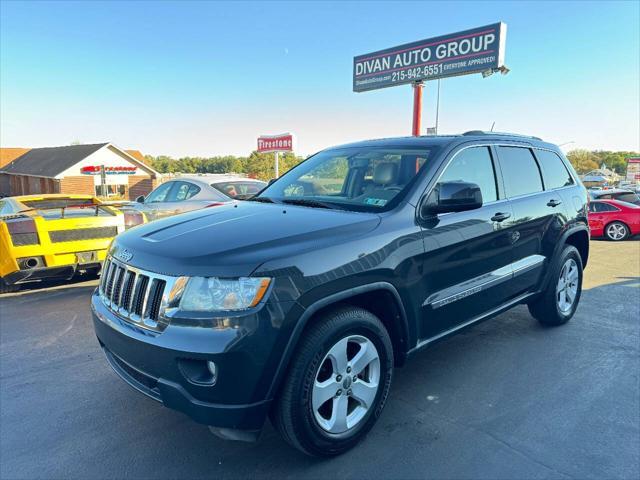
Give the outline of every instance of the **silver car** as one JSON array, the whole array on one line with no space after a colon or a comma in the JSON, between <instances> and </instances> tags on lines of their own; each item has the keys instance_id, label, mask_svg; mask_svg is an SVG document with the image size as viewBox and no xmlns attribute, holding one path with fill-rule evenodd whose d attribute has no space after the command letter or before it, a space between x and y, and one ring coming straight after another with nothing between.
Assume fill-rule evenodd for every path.
<instances>
[{"instance_id":1,"label":"silver car","mask_svg":"<svg viewBox=\"0 0 640 480\"><path fill-rule=\"evenodd\" d=\"M149 221L189 211L216 206L231 202L235 199L245 199L259 192L267 183L243 177L235 177L223 175L203 175L195 177L181 176L163 183L145 197L141 196L136 199L136 209L145 213Z\"/></svg>"}]
</instances>

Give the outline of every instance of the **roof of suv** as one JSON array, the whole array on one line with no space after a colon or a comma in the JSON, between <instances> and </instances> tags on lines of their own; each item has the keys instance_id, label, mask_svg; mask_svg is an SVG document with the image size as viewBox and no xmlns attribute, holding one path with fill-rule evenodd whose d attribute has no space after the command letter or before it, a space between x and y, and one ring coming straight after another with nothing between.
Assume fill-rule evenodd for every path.
<instances>
[{"instance_id":1,"label":"roof of suv","mask_svg":"<svg viewBox=\"0 0 640 480\"><path fill-rule=\"evenodd\" d=\"M439 135L396 137L377 139L370 139L336 146L340 148L363 146L423 147L436 145L443 146L455 143L464 143L472 141L488 141L492 142L501 141L522 142L529 143L533 145L557 148L555 145L545 142L538 137L521 135L512 133L492 132L486 132L474 130L462 134L452 135Z\"/></svg>"}]
</instances>

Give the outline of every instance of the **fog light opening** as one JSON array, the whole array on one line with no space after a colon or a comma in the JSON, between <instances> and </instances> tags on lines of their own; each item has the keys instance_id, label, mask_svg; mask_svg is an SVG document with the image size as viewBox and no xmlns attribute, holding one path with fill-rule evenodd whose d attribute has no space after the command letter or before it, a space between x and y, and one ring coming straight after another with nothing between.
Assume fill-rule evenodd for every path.
<instances>
[{"instance_id":1,"label":"fog light opening","mask_svg":"<svg viewBox=\"0 0 640 480\"><path fill-rule=\"evenodd\" d=\"M207 361L207 367L209 371L212 376L212 383L216 382L217 376L217 365L212 361Z\"/></svg>"}]
</instances>

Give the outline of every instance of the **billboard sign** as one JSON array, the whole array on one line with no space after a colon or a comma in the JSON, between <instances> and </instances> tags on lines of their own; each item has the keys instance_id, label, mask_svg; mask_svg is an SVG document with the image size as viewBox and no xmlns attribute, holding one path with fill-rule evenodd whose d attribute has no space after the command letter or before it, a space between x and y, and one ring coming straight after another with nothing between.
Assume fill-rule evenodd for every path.
<instances>
[{"instance_id":1,"label":"billboard sign","mask_svg":"<svg viewBox=\"0 0 640 480\"><path fill-rule=\"evenodd\" d=\"M354 57L353 68L353 91L360 92L433 79L491 71L504 66L504 58L506 38L506 23L499 23L423 40Z\"/></svg>"},{"instance_id":2,"label":"billboard sign","mask_svg":"<svg viewBox=\"0 0 640 480\"><path fill-rule=\"evenodd\" d=\"M258 137L257 144L257 151L261 153L272 152L288 152L293 151L293 135L289 133L283 133L285 134L267 136L265 135Z\"/></svg>"},{"instance_id":3,"label":"billboard sign","mask_svg":"<svg viewBox=\"0 0 640 480\"><path fill-rule=\"evenodd\" d=\"M640 157L627 157L627 164L626 181L634 183L640 183Z\"/></svg>"}]
</instances>

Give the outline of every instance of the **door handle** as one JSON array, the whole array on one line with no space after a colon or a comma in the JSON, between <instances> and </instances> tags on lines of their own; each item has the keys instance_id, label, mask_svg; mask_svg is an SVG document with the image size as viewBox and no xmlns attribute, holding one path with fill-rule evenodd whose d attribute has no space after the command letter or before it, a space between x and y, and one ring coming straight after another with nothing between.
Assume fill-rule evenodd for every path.
<instances>
[{"instance_id":1,"label":"door handle","mask_svg":"<svg viewBox=\"0 0 640 480\"><path fill-rule=\"evenodd\" d=\"M492 221L497 222L501 222L509 218L511 215L510 213L500 212L498 212L492 217L491 218Z\"/></svg>"},{"instance_id":2,"label":"door handle","mask_svg":"<svg viewBox=\"0 0 640 480\"><path fill-rule=\"evenodd\" d=\"M562 202L558 200L552 199L547 203L547 206L551 207L555 207L561 204Z\"/></svg>"}]
</instances>

